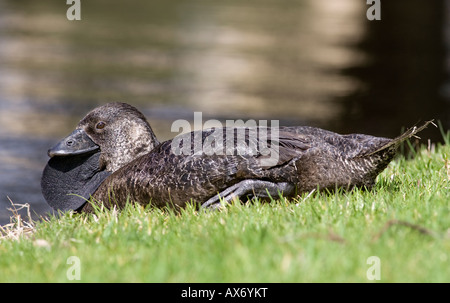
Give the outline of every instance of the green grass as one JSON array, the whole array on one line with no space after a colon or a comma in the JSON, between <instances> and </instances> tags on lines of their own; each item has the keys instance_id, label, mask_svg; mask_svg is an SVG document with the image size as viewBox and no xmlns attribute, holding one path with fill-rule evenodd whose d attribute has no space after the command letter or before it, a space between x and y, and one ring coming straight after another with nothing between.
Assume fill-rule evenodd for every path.
<instances>
[{"instance_id":1,"label":"green grass","mask_svg":"<svg viewBox=\"0 0 450 303\"><path fill-rule=\"evenodd\" d=\"M67 213L60 217L34 223L34 233L23 234L16 240L6 236L0 239L0 282L72 282L67 277L67 272L72 273L72 264L67 264L70 255L80 259L80 282L369 282L366 273L372 265L366 262L371 255L380 259L380 282L450 282L449 260L450 240L450 145L446 145L439 145L432 152L423 147L412 160L399 157L378 177L376 186L371 191L355 190L347 192L305 194L290 202L281 197L271 203L246 205L234 204L219 212L201 212L189 207L178 214L170 211L129 205L123 211L103 210L93 215Z\"/></svg>"}]
</instances>

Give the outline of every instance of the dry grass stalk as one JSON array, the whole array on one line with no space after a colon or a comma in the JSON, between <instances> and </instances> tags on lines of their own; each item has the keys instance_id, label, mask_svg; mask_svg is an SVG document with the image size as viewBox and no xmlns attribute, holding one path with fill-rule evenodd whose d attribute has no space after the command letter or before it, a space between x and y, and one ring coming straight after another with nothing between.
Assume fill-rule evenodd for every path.
<instances>
[{"instance_id":1,"label":"dry grass stalk","mask_svg":"<svg viewBox=\"0 0 450 303\"><path fill-rule=\"evenodd\" d=\"M12 216L10 216L10 223L0 226L0 241L5 240L19 240L23 237L27 237L33 234L35 230L35 225L31 217L30 209L30 205L27 203L23 204L19 204L13 203L9 197L8 198L12 206L12 207L7 209L12 212ZM18 212L23 209L26 209L27 211L26 219L22 218L22 216Z\"/></svg>"}]
</instances>

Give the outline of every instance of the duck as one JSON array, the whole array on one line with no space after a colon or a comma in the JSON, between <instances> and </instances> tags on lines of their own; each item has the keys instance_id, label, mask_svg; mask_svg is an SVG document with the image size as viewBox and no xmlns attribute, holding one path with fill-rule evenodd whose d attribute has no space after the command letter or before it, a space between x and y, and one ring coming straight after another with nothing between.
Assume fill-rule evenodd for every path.
<instances>
[{"instance_id":1,"label":"duck","mask_svg":"<svg viewBox=\"0 0 450 303\"><path fill-rule=\"evenodd\" d=\"M433 121L428 121L419 127L412 127L399 136L393 139L362 134L340 134L312 126L291 126L269 127L255 126L211 128L184 133L164 142L159 142L145 116L135 107L126 103L115 102L102 105L90 111L78 124L73 132L48 150L49 160L42 174L41 185L43 196L52 208L63 211L93 212L97 205L122 208L129 202L158 207L168 207L182 208L191 202L202 208L218 209L235 200L245 201L252 198L268 199L280 196L288 198L318 189L323 190L347 189L356 187L369 189L373 187L376 178L394 158L401 143L427 127Z\"/></svg>"}]
</instances>

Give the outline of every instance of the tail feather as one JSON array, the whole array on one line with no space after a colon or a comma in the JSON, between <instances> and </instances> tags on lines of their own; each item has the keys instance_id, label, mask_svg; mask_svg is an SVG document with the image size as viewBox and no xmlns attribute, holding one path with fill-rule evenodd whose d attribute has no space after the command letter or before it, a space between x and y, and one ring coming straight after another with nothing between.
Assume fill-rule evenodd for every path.
<instances>
[{"instance_id":1,"label":"tail feather","mask_svg":"<svg viewBox=\"0 0 450 303\"><path fill-rule=\"evenodd\" d=\"M405 131L404 133L397 137L393 139L389 142L376 150L365 155L365 156L369 156L377 153L383 150L385 150L391 147L396 148L400 145L400 143L412 137L417 137L416 134L426 128L430 123L436 126L433 122L433 120L429 120L431 121L426 121L423 126L417 127L415 126Z\"/></svg>"}]
</instances>

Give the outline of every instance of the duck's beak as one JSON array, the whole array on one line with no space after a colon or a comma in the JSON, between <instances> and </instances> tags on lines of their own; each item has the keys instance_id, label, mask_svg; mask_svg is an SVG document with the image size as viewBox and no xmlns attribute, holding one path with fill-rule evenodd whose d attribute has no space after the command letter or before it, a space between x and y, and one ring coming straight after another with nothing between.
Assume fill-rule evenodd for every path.
<instances>
[{"instance_id":1,"label":"duck's beak","mask_svg":"<svg viewBox=\"0 0 450 303\"><path fill-rule=\"evenodd\" d=\"M48 150L48 157L58 156L62 156L75 155L82 154L94 151L99 149L99 146L92 141L85 131L80 129L77 129L67 137L62 140L52 148Z\"/></svg>"}]
</instances>

